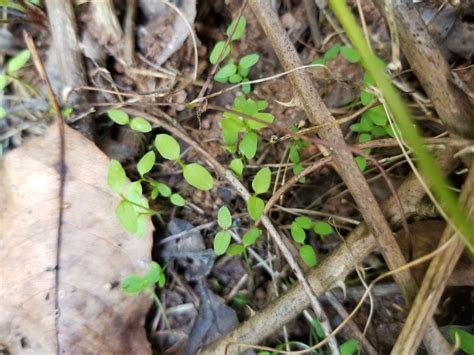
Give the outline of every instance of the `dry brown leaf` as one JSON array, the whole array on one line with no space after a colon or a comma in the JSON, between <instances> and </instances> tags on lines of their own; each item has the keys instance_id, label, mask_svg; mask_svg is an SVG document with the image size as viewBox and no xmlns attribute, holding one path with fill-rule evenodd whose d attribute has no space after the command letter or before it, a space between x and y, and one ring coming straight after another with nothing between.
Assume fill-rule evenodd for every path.
<instances>
[{"instance_id":1,"label":"dry brown leaf","mask_svg":"<svg viewBox=\"0 0 474 355\"><path fill-rule=\"evenodd\" d=\"M144 354L151 353L144 327L144 317L152 301L146 296L127 296L122 293L120 283L125 276L132 273L143 274L147 271L151 260L152 227L150 222L146 238L136 239L124 233L115 217L114 210L119 201L107 186L108 158L89 141L66 126L66 159L65 206L61 237L59 266L56 284L56 254L58 247L59 176L58 172L59 140L57 125L52 125L45 136L33 139L21 147L7 154L0 170L0 328L0 347L14 354L25 352L39 354L59 353L84 354L125 353Z\"/></svg>"}]
</instances>

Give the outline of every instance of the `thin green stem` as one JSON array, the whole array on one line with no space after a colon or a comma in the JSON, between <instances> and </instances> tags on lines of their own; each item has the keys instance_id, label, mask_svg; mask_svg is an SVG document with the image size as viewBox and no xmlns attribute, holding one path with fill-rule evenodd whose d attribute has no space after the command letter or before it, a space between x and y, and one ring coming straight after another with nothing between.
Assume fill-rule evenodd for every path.
<instances>
[{"instance_id":1,"label":"thin green stem","mask_svg":"<svg viewBox=\"0 0 474 355\"><path fill-rule=\"evenodd\" d=\"M344 0L329 0L330 5L353 45L359 52L362 64L374 79L395 119L403 137L419 160L418 164L422 175L433 191L436 198L448 217L451 223L470 250L474 253L474 224L460 206L454 193L447 188L449 184L432 156L424 146L423 141L402 98L385 73L385 65L374 53L368 45L361 29Z\"/></svg>"}]
</instances>

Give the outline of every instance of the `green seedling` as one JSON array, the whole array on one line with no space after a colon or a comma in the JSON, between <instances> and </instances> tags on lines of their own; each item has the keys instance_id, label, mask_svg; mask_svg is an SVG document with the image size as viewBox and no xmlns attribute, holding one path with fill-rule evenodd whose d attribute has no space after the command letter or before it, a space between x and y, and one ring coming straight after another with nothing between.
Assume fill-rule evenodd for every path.
<instances>
[{"instance_id":1,"label":"green seedling","mask_svg":"<svg viewBox=\"0 0 474 355\"><path fill-rule=\"evenodd\" d=\"M290 146L289 154L289 158L290 160L293 164L293 171L294 175L297 175L301 173L304 169L302 164L301 163L300 155L300 151L307 147L308 143L305 141L297 139L293 140ZM299 180L299 183L303 183L302 184L306 181L305 177L304 177Z\"/></svg>"},{"instance_id":2,"label":"green seedling","mask_svg":"<svg viewBox=\"0 0 474 355\"><path fill-rule=\"evenodd\" d=\"M127 113L121 110L113 109L107 111L108 117L114 122L119 125L127 125L133 130L138 132L145 133L151 132L152 128L148 121L141 117L135 117L131 119Z\"/></svg>"},{"instance_id":3,"label":"green seedling","mask_svg":"<svg viewBox=\"0 0 474 355\"><path fill-rule=\"evenodd\" d=\"M247 206L248 212L251 218L256 221L262 216L264 210L265 204L263 200L257 196L263 194L269 191L270 186L271 182L271 173L270 168L266 167L259 170L255 176L252 182L252 187L254 194L249 198L247 202Z\"/></svg>"},{"instance_id":4,"label":"green seedling","mask_svg":"<svg viewBox=\"0 0 474 355\"><path fill-rule=\"evenodd\" d=\"M158 134L155 139L155 146L161 156L168 160L173 160L181 166L184 179L192 186L200 190L205 191L211 190L214 184L214 180L209 172L202 166L196 163L186 164L183 163L180 158L180 147L177 141L171 136L167 134Z\"/></svg>"},{"instance_id":5,"label":"green seedling","mask_svg":"<svg viewBox=\"0 0 474 355\"><path fill-rule=\"evenodd\" d=\"M248 76L250 69L258 63L259 59L259 55L255 53L243 56L237 63L232 58L223 66L218 70L213 79L221 83L230 83L232 84L243 83L242 88L243 92L247 94L251 92L251 87L248 81ZM245 16L241 16L238 21L234 20L232 22L227 29L226 34L230 42L238 41L244 34L247 21ZM226 41L218 41L215 45L209 56L209 60L211 64L216 64L220 61L223 61L231 52L231 45L226 46Z\"/></svg>"},{"instance_id":6,"label":"green seedling","mask_svg":"<svg viewBox=\"0 0 474 355\"><path fill-rule=\"evenodd\" d=\"M222 205L218 212L218 224L221 229L215 236L214 241L214 248L215 254L219 256L224 254L227 251L231 241L231 233L229 229L232 225L232 217L230 212L228 208Z\"/></svg>"},{"instance_id":7,"label":"green seedling","mask_svg":"<svg viewBox=\"0 0 474 355\"><path fill-rule=\"evenodd\" d=\"M322 221L313 221L309 218L305 216L299 216L301 217L296 217L291 226L290 233L294 241L302 245L299 250L300 256L305 264L311 267L315 266L317 263L317 259L316 254L312 246L306 243L306 230L313 230L315 234L319 236L321 239L330 234L334 232L333 228L329 223Z\"/></svg>"}]
</instances>

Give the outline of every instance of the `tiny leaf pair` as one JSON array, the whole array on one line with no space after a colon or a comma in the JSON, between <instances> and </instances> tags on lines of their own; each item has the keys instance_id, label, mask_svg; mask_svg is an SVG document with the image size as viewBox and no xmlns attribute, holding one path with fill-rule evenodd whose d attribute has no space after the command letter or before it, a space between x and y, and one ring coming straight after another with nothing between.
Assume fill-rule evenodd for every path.
<instances>
[{"instance_id":1,"label":"tiny leaf pair","mask_svg":"<svg viewBox=\"0 0 474 355\"><path fill-rule=\"evenodd\" d=\"M200 190L206 191L212 189L214 181L209 172L202 166L196 163L184 164L180 159L180 147L177 141L171 136L167 134L158 134L155 139L155 146L159 153L166 159L175 161L180 164L183 170L183 176L190 185Z\"/></svg>"},{"instance_id":2,"label":"tiny leaf pair","mask_svg":"<svg viewBox=\"0 0 474 355\"><path fill-rule=\"evenodd\" d=\"M228 27L226 33L229 38L230 36L230 42L234 41L239 40L242 36L245 30L246 24L247 22L246 17L242 16L237 20L239 21L234 20ZM216 64L219 60L224 60L230 53L230 45L226 46L226 41L218 41L215 45L209 56L209 60L211 64Z\"/></svg>"},{"instance_id":3,"label":"tiny leaf pair","mask_svg":"<svg viewBox=\"0 0 474 355\"><path fill-rule=\"evenodd\" d=\"M219 256L225 254L230 244L231 238L231 233L229 229L232 224L232 217L230 212L228 208L222 205L218 212L218 224L221 229L216 235L214 239L214 248L215 254Z\"/></svg>"},{"instance_id":4,"label":"tiny leaf pair","mask_svg":"<svg viewBox=\"0 0 474 355\"><path fill-rule=\"evenodd\" d=\"M121 110L112 109L107 111L107 115L112 121L120 125L127 125L133 130L138 132L147 133L152 130L150 123L141 117L135 117L131 119L127 113Z\"/></svg>"},{"instance_id":5,"label":"tiny leaf pair","mask_svg":"<svg viewBox=\"0 0 474 355\"><path fill-rule=\"evenodd\" d=\"M252 187L255 193L247 200L247 206L248 212L251 218L256 221L260 218L263 213L265 205L264 201L256 195L265 193L269 190L271 182L271 170L267 167L259 170L254 178L252 182Z\"/></svg>"}]
</instances>

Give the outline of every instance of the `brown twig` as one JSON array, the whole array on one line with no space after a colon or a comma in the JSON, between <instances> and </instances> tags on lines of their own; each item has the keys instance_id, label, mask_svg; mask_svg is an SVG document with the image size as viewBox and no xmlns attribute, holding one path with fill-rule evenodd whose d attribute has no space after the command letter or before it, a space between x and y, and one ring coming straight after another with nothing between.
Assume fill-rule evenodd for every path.
<instances>
[{"instance_id":1,"label":"brown twig","mask_svg":"<svg viewBox=\"0 0 474 355\"><path fill-rule=\"evenodd\" d=\"M314 0L304 0L305 11L309 26L314 45L318 49L321 45L321 36L319 28L317 9L316 5Z\"/></svg>"},{"instance_id":2,"label":"brown twig","mask_svg":"<svg viewBox=\"0 0 474 355\"><path fill-rule=\"evenodd\" d=\"M31 53L35 67L40 77L45 84L49 100L53 108L59 131L59 159L58 163L59 167L59 182L58 201L59 205L58 214L58 225L57 229L55 279L55 311L59 313L59 296L60 274L59 263L61 258L62 232L64 209L64 196L66 176L66 160L65 137L65 126L60 107L50 83L44 67L33 40L31 36L28 32L24 31L23 36L27 46ZM58 328L59 316L55 315L55 328L56 354L62 353L60 346Z\"/></svg>"}]
</instances>

